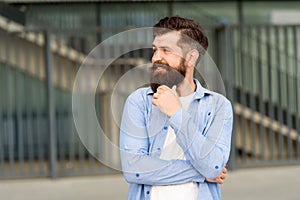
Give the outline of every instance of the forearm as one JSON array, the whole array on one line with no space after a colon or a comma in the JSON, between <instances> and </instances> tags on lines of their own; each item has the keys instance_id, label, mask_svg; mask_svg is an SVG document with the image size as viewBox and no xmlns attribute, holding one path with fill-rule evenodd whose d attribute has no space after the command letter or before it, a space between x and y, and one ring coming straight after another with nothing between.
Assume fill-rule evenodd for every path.
<instances>
[{"instance_id":1,"label":"forearm","mask_svg":"<svg viewBox=\"0 0 300 200\"><path fill-rule=\"evenodd\" d=\"M172 120L171 118L171 125L174 129L176 133L177 139L177 143L182 147L185 152L186 157L197 170L207 178L213 179L220 173L226 164L228 160L230 150L230 146L232 125L232 119L231 106L227 105L220 110L213 121L212 125L206 125L210 127L199 128L199 122L195 120L195 116L191 117L188 113L181 109Z\"/></svg>"},{"instance_id":2,"label":"forearm","mask_svg":"<svg viewBox=\"0 0 300 200\"><path fill-rule=\"evenodd\" d=\"M125 178L128 182L133 183L151 185L165 185L180 184L190 182L203 182L205 178L193 167L189 161L185 160L171 160L169 161L150 156L145 153L140 152L138 153L133 153L127 150L121 150L121 155L122 167Z\"/></svg>"}]
</instances>

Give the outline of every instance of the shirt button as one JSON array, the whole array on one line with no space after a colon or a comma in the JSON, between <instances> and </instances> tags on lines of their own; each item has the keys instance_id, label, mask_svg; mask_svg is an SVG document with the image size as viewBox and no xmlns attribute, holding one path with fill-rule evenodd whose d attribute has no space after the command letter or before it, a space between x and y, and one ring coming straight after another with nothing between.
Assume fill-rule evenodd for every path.
<instances>
[{"instance_id":1,"label":"shirt button","mask_svg":"<svg viewBox=\"0 0 300 200\"><path fill-rule=\"evenodd\" d=\"M169 127L165 126L162 128L166 131L168 128Z\"/></svg>"},{"instance_id":2,"label":"shirt button","mask_svg":"<svg viewBox=\"0 0 300 200\"><path fill-rule=\"evenodd\" d=\"M137 177L141 176L137 173L136 176Z\"/></svg>"},{"instance_id":3,"label":"shirt button","mask_svg":"<svg viewBox=\"0 0 300 200\"><path fill-rule=\"evenodd\" d=\"M159 147L156 149L159 151L162 149Z\"/></svg>"},{"instance_id":4,"label":"shirt button","mask_svg":"<svg viewBox=\"0 0 300 200\"><path fill-rule=\"evenodd\" d=\"M215 168L216 169L218 169L220 167L216 165Z\"/></svg>"},{"instance_id":5,"label":"shirt button","mask_svg":"<svg viewBox=\"0 0 300 200\"><path fill-rule=\"evenodd\" d=\"M211 114L211 112L208 112L208 116L212 115Z\"/></svg>"},{"instance_id":6,"label":"shirt button","mask_svg":"<svg viewBox=\"0 0 300 200\"><path fill-rule=\"evenodd\" d=\"M146 194L149 195L150 193L150 191L147 191Z\"/></svg>"}]
</instances>

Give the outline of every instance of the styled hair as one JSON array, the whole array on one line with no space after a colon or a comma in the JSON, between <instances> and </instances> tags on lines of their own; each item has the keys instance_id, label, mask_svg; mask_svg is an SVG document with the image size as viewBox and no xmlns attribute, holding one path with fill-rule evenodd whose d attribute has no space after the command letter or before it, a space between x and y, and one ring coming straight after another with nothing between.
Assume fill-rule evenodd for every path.
<instances>
[{"instance_id":1,"label":"styled hair","mask_svg":"<svg viewBox=\"0 0 300 200\"><path fill-rule=\"evenodd\" d=\"M190 48L194 48L198 50L201 56L202 54L203 56L208 47L208 39L204 32L203 28L195 21L190 19L183 18L178 16L167 16L154 25L153 33L154 37L165 34L172 31L177 31L181 34L181 38L179 40L177 45L184 49L184 47L187 43L190 47ZM195 41L199 43L195 45Z\"/></svg>"}]
</instances>

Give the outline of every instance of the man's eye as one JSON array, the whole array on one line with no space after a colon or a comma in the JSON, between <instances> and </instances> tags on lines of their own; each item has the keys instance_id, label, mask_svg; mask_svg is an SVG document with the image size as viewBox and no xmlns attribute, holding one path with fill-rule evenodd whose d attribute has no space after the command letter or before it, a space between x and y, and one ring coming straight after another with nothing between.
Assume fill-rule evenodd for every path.
<instances>
[{"instance_id":1,"label":"man's eye","mask_svg":"<svg viewBox=\"0 0 300 200\"><path fill-rule=\"evenodd\" d=\"M170 52L170 50L169 49L165 49L164 47L163 52Z\"/></svg>"}]
</instances>

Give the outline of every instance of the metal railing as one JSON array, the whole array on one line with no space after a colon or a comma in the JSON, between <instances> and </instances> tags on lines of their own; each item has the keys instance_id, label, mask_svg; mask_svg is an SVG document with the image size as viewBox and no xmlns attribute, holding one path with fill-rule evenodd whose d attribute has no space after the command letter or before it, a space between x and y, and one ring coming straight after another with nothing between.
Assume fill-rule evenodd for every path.
<instances>
[{"instance_id":1,"label":"metal railing","mask_svg":"<svg viewBox=\"0 0 300 200\"><path fill-rule=\"evenodd\" d=\"M300 112L299 108L300 86L300 56L298 47L300 46L300 26L254 25L246 25L242 26L230 26L224 27L218 30L220 52L219 50L220 63L226 63L222 67L223 77L226 83L228 93L234 105L235 115L235 124L231 162L233 166L241 167L267 165L300 163Z\"/></svg>"},{"instance_id":2,"label":"metal railing","mask_svg":"<svg viewBox=\"0 0 300 200\"><path fill-rule=\"evenodd\" d=\"M0 102L0 178L49 176L54 178L58 176L111 173L116 171L107 167L90 155L81 142L75 128L72 113L72 90L77 71L87 55L82 53L67 45L66 36L56 35L52 32L42 31L31 32L26 30L11 32L0 28L0 87L1 91ZM233 103L235 114L235 124L230 161L232 168L267 165L300 163L300 149L299 138L300 126L299 115L300 111L299 102L300 93L299 46L299 26L256 26L227 26L216 30L216 39L214 52L216 52L217 64L220 69L226 88L227 95ZM99 83L95 100L95 106L98 118L105 131L106 135L113 143L118 144L119 126L114 123L113 114L110 109L111 96L116 83L120 77L137 65L149 62L151 52L146 49L129 52L114 61L106 71ZM112 160L118 164L119 160L118 155L112 154L101 140L98 147L103 151L104 157ZM118 96L123 102L127 98L128 92L119 91ZM89 31L92 37L97 35L100 30ZM114 53L112 49L108 49L107 54ZM127 88L135 86L128 83ZM142 70L141 76L147 76Z\"/></svg>"},{"instance_id":3,"label":"metal railing","mask_svg":"<svg viewBox=\"0 0 300 200\"><path fill-rule=\"evenodd\" d=\"M47 32L30 32L24 31L10 32L0 29L0 82L1 94L0 101L0 178L49 176L53 178L60 176L87 174L91 174L114 173L115 171L105 166L92 156L88 152L82 144L75 130L72 112L72 90L75 77L78 69L85 56L79 52L65 45L63 40L55 38L53 33ZM103 102L99 101L100 106Z\"/></svg>"}]
</instances>

